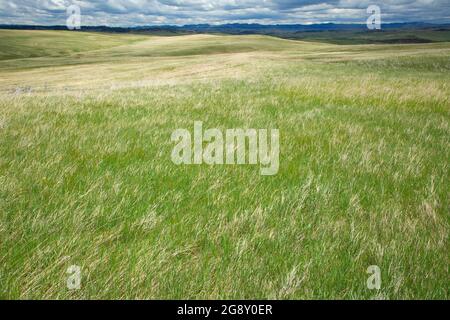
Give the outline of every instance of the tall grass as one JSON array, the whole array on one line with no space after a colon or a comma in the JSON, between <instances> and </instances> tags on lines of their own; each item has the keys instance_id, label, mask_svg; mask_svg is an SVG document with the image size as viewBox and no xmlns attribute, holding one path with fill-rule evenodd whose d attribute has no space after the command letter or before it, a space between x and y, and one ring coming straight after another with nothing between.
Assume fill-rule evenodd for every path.
<instances>
[{"instance_id":1,"label":"tall grass","mask_svg":"<svg viewBox=\"0 0 450 320\"><path fill-rule=\"evenodd\" d=\"M417 51L423 58L393 57L397 46L337 46L258 38L251 40L261 44L247 52L204 52L197 49L185 55L162 58L132 58L120 52L153 49L151 40L104 51L83 53L79 66L64 65L34 69L41 62L18 59L9 62L9 69L0 73L0 298L105 298L273 298L286 299L307 298L367 299L448 298L449 118L449 45L408 45L408 51ZM254 166L176 166L170 161L172 130L192 127L196 119L209 128L279 128L281 137L280 172L275 176L264 178ZM81 290L66 289L67 269L71 264L82 267ZM366 268L377 264L382 270L381 290L368 291ZM203 36L159 39L176 44L187 40L192 48L204 46ZM233 37L206 38L214 41L224 48ZM90 71L74 80L77 70ZM265 41L280 43L274 51Z\"/></svg>"}]
</instances>

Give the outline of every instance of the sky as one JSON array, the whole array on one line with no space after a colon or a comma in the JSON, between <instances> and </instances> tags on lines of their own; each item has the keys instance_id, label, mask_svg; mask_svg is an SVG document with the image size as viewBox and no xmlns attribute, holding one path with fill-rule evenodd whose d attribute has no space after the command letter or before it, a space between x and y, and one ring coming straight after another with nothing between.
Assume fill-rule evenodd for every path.
<instances>
[{"instance_id":1,"label":"sky","mask_svg":"<svg viewBox=\"0 0 450 320\"><path fill-rule=\"evenodd\" d=\"M296 0L0 0L0 24L59 25L65 25L67 17L67 7L73 4L78 5L81 10L81 25L133 26L152 25L216 24L235 23L290 24L336 23L365 23L369 15L366 11L369 5L377 5L381 8L382 23L403 22L421 22L450 23L450 0Z\"/></svg>"}]
</instances>

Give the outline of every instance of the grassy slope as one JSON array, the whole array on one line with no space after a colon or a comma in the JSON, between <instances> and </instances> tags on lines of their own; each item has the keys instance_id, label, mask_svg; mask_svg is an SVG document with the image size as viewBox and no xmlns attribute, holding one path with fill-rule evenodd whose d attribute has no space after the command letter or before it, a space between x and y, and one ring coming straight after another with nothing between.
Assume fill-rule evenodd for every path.
<instances>
[{"instance_id":1,"label":"grassy slope","mask_svg":"<svg viewBox=\"0 0 450 320\"><path fill-rule=\"evenodd\" d=\"M67 33L47 34L68 39L57 43L56 51L42 55L46 48L36 49L40 57L0 61L0 281L2 298L371 298L448 298L448 267L449 95L450 44L346 46L289 41L260 36L197 36L139 39L111 36L112 45L77 53L69 44L88 35ZM275 177L262 177L254 166L176 167L170 160L170 133L177 128L191 128L194 120L202 120L206 127L280 128L281 135L281 170ZM69 291L65 288L66 268L74 263L83 267L82 291ZM381 266L383 284L379 293L366 290L367 267L374 264ZM5 31L0 34L1 49L10 47L11 36ZM14 45L26 46L14 38ZM33 37L39 42L42 32Z\"/></svg>"},{"instance_id":2,"label":"grassy slope","mask_svg":"<svg viewBox=\"0 0 450 320\"><path fill-rule=\"evenodd\" d=\"M41 31L35 30L31 31L19 30L0 30L1 47L0 56L0 60L24 58L37 57L52 57L67 56L76 53L96 50L109 48L121 45L131 44L137 41L145 39L143 36L133 35L117 35L97 33L88 33L82 36L73 32L67 31Z\"/></svg>"},{"instance_id":3,"label":"grassy slope","mask_svg":"<svg viewBox=\"0 0 450 320\"><path fill-rule=\"evenodd\" d=\"M279 36L301 40L325 42L339 44L360 44L383 43L387 44L414 43L443 42L450 42L450 30L438 30L426 29L424 30L394 30L370 32L368 31L328 31L300 32L292 34L279 34Z\"/></svg>"}]
</instances>

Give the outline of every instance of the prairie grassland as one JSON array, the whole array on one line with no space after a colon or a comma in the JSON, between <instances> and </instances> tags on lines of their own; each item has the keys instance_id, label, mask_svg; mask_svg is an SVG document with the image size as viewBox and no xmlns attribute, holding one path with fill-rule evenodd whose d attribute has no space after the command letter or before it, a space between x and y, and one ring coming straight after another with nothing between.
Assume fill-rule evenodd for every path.
<instances>
[{"instance_id":1,"label":"prairie grassland","mask_svg":"<svg viewBox=\"0 0 450 320\"><path fill-rule=\"evenodd\" d=\"M0 31L0 297L5 299L184 298L372 299L449 298L449 258L450 43L395 45L338 45L284 40L263 36L224 36L206 35L159 37L61 32ZM196 119L209 128L279 128L281 137L280 172L273 177L260 176L256 166L175 166L171 161L171 132L178 128L192 128ZM71 264L82 267L82 289L67 290L67 269ZM381 290L367 290L368 266L377 264L382 272Z\"/></svg>"}]
</instances>

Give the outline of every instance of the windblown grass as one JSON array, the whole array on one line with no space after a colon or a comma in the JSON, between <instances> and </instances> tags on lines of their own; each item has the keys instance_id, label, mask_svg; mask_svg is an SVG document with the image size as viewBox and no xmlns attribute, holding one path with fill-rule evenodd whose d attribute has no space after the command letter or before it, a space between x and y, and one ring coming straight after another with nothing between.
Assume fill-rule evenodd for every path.
<instances>
[{"instance_id":1,"label":"windblown grass","mask_svg":"<svg viewBox=\"0 0 450 320\"><path fill-rule=\"evenodd\" d=\"M450 139L449 116L450 44L344 46L290 41L261 36L210 36L156 37L107 35L109 44L96 40L91 49L76 53L71 45L77 36L82 43L87 34L48 32L30 33L38 44L46 36L68 37L68 43L59 42L60 54L38 52L0 62L0 298L56 298L307 298L369 299L448 298L449 162ZM280 172L274 177L262 177L254 166L176 166L170 161L172 130L191 127L196 119L209 128L279 128L281 136ZM366 268L377 264L382 270L382 286L378 292L366 289ZM67 266L78 265L82 268L82 289L73 291L66 289ZM10 31L0 31L1 54L10 55L10 39L23 46Z\"/></svg>"}]
</instances>

